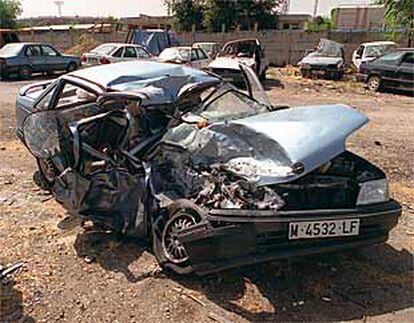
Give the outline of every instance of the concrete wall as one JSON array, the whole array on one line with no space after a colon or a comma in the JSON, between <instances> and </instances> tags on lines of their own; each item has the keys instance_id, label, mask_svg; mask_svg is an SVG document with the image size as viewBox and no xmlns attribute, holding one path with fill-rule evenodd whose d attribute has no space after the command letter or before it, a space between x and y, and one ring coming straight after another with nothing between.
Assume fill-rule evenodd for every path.
<instances>
[{"instance_id":1,"label":"concrete wall","mask_svg":"<svg viewBox=\"0 0 414 323\"><path fill-rule=\"evenodd\" d=\"M318 43L320 38L328 38L344 44L346 62L350 63L353 51L363 42L382 40L386 40L388 35L380 32L329 32L325 31L319 32L313 32L297 30L270 30L272 31L250 32L207 33L197 32L183 32L177 33L178 39L184 44L190 45L195 42L217 42L223 45L228 41L243 38L259 38L265 48L266 53L272 65L281 66L288 64L297 64L300 59L305 55L307 51L313 49ZM401 46L407 47L408 39L406 34L399 35L399 42Z\"/></svg>"},{"instance_id":2,"label":"concrete wall","mask_svg":"<svg viewBox=\"0 0 414 323\"><path fill-rule=\"evenodd\" d=\"M349 63L354 50L363 42L382 40L386 40L388 35L380 32L344 32L336 31L311 32L300 30L270 30L255 32L249 31L218 33L190 32L176 32L177 37L183 45L190 45L196 42L216 42L222 45L231 40L246 38L256 38L260 39L264 46L267 55L271 64L277 66L283 66L289 64L295 65L305 55L306 51L313 49L318 43L320 38L328 38L344 44L347 64ZM21 41L33 41L50 43L56 46L60 50L64 51L76 45L80 36L83 32L73 30L69 31L59 31L39 32L32 34L19 34ZM126 38L126 32L115 31L110 33L88 33L89 36L100 42L124 42ZM404 47L407 47L408 41L408 34L399 33L399 44Z\"/></svg>"},{"instance_id":3,"label":"concrete wall","mask_svg":"<svg viewBox=\"0 0 414 323\"><path fill-rule=\"evenodd\" d=\"M69 49L78 44L79 37L86 31L80 30L75 30L55 31L51 30L46 32L27 32L19 33L19 37L20 41L25 42L43 42L51 44L61 51L65 51ZM124 42L126 38L126 32L121 32L115 31L108 33L87 33L89 36L102 43L109 42Z\"/></svg>"}]
</instances>

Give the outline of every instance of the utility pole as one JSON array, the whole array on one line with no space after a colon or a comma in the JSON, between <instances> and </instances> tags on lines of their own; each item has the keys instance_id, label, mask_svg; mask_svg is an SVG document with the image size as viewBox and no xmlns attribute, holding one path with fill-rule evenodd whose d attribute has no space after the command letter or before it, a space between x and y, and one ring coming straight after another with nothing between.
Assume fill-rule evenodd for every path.
<instances>
[{"instance_id":1,"label":"utility pole","mask_svg":"<svg viewBox=\"0 0 414 323\"><path fill-rule=\"evenodd\" d=\"M318 8L318 0L315 0L314 6L314 10L313 15L315 18L317 16Z\"/></svg>"},{"instance_id":2,"label":"utility pole","mask_svg":"<svg viewBox=\"0 0 414 323\"><path fill-rule=\"evenodd\" d=\"M57 8L58 13L58 17L61 17L62 15L62 7L64 3L65 2L61 0L58 0L54 1L54 2Z\"/></svg>"}]
</instances>

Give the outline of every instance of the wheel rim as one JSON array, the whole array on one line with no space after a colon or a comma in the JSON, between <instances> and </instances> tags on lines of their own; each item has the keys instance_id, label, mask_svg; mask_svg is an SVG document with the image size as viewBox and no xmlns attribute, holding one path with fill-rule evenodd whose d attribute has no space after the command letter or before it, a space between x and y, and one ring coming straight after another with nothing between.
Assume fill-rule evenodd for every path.
<instances>
[{"instance_id":1,"label":"wheel rim","mask_svg":"<svg viewBox=\"0 0 414 323\"><path fill-rule=\"evenodd\" d=\"M53 182L56 176L56 173L55 168L51 161L49 160L39 160L39 165L43 175L45 178L49 183Z\"/></svg>"},{"instance_id":2,"label":"wheel rim","mask_svg":"<svg viewBox=\"0 0 414 323\"><path fill-rule=\"evenodd\" d=\"M68 71L71 72L75 70L76 69L76 65L74 64L69 64Z\"/></svg>"},{"instance_id":3,"label":"wheel rim","mask_svg":"<svg viewBox=\"0 0 414 323\"><path fill-rule=\"evenodd\" d=\"M168 221L164 230L162 239L163 243L163 250L165 255L167 259L173 263L178 264L183 263L189 259L187 252L184 246L179 242L177 232L184 229L196 224L196 220L191 214L182 213L177 216L173 217L172 220Z\"/></svg>"},{"instance_id":4,"label":"wheel rim","mask_svg":"<svg viewBox=\"0 0 414 323\"><path fill-rule=\"evenodd\" d=\"M29 74L31 74L29 69L25 68L21 70L21 72L22 76L27 77L31 75Z\"/></svg>"},{"instance_id":5,"label":"wheel rim","mask_svg":"<svg viewBox=\"0 0 414 323\"><path fill-rule=\"evenodd\" d=\"M370 79L369 83L369 87L371 90L375 90L379 88L380 82L379 78L375 77L374 77Z\"/></svg>"}]
</instances>

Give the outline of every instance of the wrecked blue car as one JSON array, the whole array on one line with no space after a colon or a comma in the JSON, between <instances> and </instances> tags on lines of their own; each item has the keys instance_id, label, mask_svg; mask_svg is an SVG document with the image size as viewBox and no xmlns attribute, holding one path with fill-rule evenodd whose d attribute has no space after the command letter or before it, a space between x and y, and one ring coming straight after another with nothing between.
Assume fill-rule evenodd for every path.
<instances>
[{"instance_id":1,"label":"wrecked blue car","mask_svg":"<svg viewBox=\"0 0 414 323\"><path fill-rule=\"evenodd\" d=\"M279 109L271 106L254 72L246 66L239 66L247 83L247 92L242 91L215 75L181 66L152 62L130 62L90 68L65 75L52 82L30 85L22 89L17 101L17 133L38 162L41 182L70 213L123 234L152 240L153 251L160 265L181 274L191 273L205 274L231 267L285 258L348 249L383 242L396 224L401 211L400 205L389 197L387 178L382 171L362 158L346 150L345 140L369 120L353 108L343 105L317 106Z\"/></svg>"}]
</instances>

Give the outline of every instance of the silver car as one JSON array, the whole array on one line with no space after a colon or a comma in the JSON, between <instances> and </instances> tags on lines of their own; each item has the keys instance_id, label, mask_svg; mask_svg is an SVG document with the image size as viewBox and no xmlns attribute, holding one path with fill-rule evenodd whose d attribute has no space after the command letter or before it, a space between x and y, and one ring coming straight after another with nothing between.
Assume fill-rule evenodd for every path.
<instances>
[{"instance_id":1,"label":"silver car","mask_svg":"<svg viewBox=\"0 0 414 323\"><path fill-rule=\"evenodd\" d=\"M139 45L120 43L106 43L100 45L89 52L83 54L81 59L83 64L86 66L92 66L97 65L114 63L124 61L128 61L142 59L151 59L151 54L143 46Z\"/></svg>"}]
</instances>

